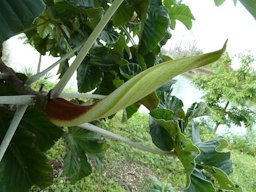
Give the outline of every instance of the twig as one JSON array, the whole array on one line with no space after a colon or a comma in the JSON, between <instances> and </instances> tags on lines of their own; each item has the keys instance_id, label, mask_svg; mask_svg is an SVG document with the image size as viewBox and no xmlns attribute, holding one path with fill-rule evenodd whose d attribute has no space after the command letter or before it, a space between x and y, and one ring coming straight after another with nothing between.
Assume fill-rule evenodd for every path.
<instances>
[{"instance_id":1,"label":"twig","mask_svg":"<svg viewBox=\"0 0 256 192\"><path fill-rule=\"evenodd\" d=\"M8 147L15 132L25 112L28 105L19 105L17 109L12 120L10 125L2 142L0 146L0 163Z\"/></svg>"},{"instance_id":2,"label":"twig","mask_svg":"<svg viewBox=\"0 0 256 192\"><path fill-rule=\"evenodd\" d=\"M116 134L100 128L94 125L87 123L83 124L78 126L82 127L81 128L98 133L106 137L120 141L140 150L156 154L163 155L172 155L172 153L170 152L160 150L152 148L142 145L138 143L136 143L128 139Z\"/></svg>"},{"instance_id":3,"label":"twig","mask_svg":"<svg viewBox=\"0 0 256 192\"><path fill-rule=\"evenodd\" d=\"M81 49L79 53L76 58L72 64L68 69L54 88L51 93L51 97L58 97L63 90L69 80L81 63L86 56L90 49L93 45L95 41L98 37L106 25L123 1L124 0L115 0L109 9L108 9L103 17L97 25Z\"/></svg>"}]
</instances>

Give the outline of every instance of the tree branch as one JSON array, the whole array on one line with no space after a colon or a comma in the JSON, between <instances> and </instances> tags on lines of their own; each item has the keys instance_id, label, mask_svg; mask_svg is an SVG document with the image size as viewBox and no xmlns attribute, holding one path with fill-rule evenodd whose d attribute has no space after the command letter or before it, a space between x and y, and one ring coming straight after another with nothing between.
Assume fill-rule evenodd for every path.
<instances>
[{"instance_id":1,"label":"tree branch","mask_svg":"<svg viewBox=\"0 0 256 192\"><path fill-rule=\"evenodd\" d=\"M30 86L24 84L24 82L19 79L16 74L14 70L6 65L5 64L0 57L0 72L5 74L5 80L8 85L15 91L17 95L35 95L35 103L36 107L40 108L40 109L44 108L47 101L47 96L42 94L42 93L35 91L29 87ZM31 101L32 103L32 100Z\"/></svg>"}]
</instances>

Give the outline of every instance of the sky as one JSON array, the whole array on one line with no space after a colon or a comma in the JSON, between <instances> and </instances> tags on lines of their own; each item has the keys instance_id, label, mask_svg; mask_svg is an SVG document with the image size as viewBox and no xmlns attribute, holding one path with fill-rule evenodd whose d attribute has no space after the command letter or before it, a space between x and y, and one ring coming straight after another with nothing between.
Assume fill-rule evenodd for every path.
<instances>
[{"instance_id":1,"label":"sky","mask_svg":"<svg viewBox=\"0 0 256 192\"><path fill-rule=\"evenodd\" d=\"M191 30L186 29L186 27L180 23L178 23L171 40L168 44L168 46L175 47L176 44L196 43L197 46L205 52L213 51L217 49L221 48L227 38L228 42L227 50L231 55L235 55L239 53L246 53L246 51L251 51L254 55L256 52L256 21L244 7L238 1L235 7L232 0L227 0L220 7L216 7L213 0L183 0L183 3L189 6L196 20L194 22Z\"/></svg>"}]
</instances>

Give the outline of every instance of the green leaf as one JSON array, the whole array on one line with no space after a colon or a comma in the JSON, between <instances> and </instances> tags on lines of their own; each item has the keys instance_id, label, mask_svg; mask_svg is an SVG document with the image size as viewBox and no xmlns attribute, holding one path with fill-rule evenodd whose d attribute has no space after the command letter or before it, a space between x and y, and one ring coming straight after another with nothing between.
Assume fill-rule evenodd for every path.
<instances>
[{"instance_id":1,"label":"green leaf","mask_svg":"<svg viewBox=\"0 0 256 192\"><path fill-rule=\"evenodd\" d=\"M42 12L44 8L44 4L39 0L32 1L30 0L25 0L19 1L11 0L7 1L5 0L1 0L0 3L0 24L1 28L0 33L0 44L1 44L6 40L11 37L19 33L20 33L30 26L36 17Z\"/></svg>"},{"instance_id":2,"label":"green leaf","mask_svg":"<svg viewBox=\"0 0 256 192\"><path fill-rule=\"evenodd\" d=\"M167 32L167 30L169 26L169 17L168 12L165 7L159 6L161 7L154 7L150 8L149 14L147 19L144 25L144 28L141 35L139 45L139 53L143 55L145 55L157 47L158 43L164 38Z\"/></svg>"},{"instance_id":3,"label":"green leaf","mask_svg":"<svg viewBox=\"0 0 256 192\"><path fill-rule=\"evenodd\" d=\"M0 192L21 192L28 191L32 185L37 185L43 188L51 184L51 180L52 168L48 163L45 155L44 154L45 150L49 149L54 143L54 138L57 139L60 135L56 136L53 130L57 128L54 126L41 114L37 110L29 109L28 110L17 129L17 130L0 164ZM14 113L0 107L0 140L2 140L12 118L13 114ZM28 115L31 122L27 122ZM53 129L52 131L49 129Z\"/></svg>"},{"instance_id":4,"label":"green leaf","mask_svg":"<svg viewBox=\"0 0 256 192\"><path fill-rule=\"evenodd\" d=\"M91 91L100 85L101 81L102 83L103 75L104 75L102 71L99 67L91 65L90 64L88 61L88 59L85 59L78 68L77 71L77 79L78 91L81 92L87 92Z\"/></svg>"},{"instance_id":5,"label":"green leaf","mask_svg":"<svg viewBox=\"0 0 256 192\"><path fill-rule=\"evenodd\" d=\"M97 161L97 162L101 162L103 157L102 154L107 148L107 146L104 142L100 136L94 133L83 129L78 127L69 127L67 132L64 136L64 141L65 139L67 153L64 162L64 170L65 174L69 177L72 183L76 182L84 177L88 176L92 171L92 169L91 165L88 161L87 155L88 156L89 155L91 159L93 159Z\"/></svg>"},{"instance_id":6,"label":"green leaf","mask_svg":"<svg viewBox=\"0 0 256 192\"><path fill-rule=\"evenodd\" d=\"M76 7L93 7L94 5L94 1L92 0L85 0L87 1L81 0L66 0L67 2Z\"/></svg>"},{"instance_id":7,"label":"green leaf","mask_svg":"<svg viewBox=\"0 0 256 192\"><path fill-rule=\"evenodd\" d=\"M132 105L127 107L127 108L124 109L122 118L122 122L124 122L128 120L128 119L132 117L132 115L136 113L138 110L140 106L140 104L136 103Z\"/></svg>"},{"instance_id":8,"label":"green leaf","mask_svg":"<svg viewBox=\"0 0 256 192\"><path fill-rule=\"evenodd\" d=\"M174 3L173 1L165 0L164 2L164 6L168 9L169 15L171 22L171 28L174 29L175 29L176 25L176 20L178 20L184 24L187 28L187 29L191 29L192 27L192 20L194 20L195 19L190 9L187 5L179 3Z\"/></svg>"},{"instance_id":9,"label":"green leaf","mask_svg":"<svg viewBox=\"0 0 256 192\"><path fill-rule=\"evenodd\" d=\"M179 129L178 132L179 132L175 141L175 151L182 164L185 169L187 175L190 176L194 170L196 164L195 159L198 155L200 152L200 151L193 143L193 142L182 133L181 133Z\"/></svg>"},{"instance_id":10,"label":"green leaf","mask_svg":"<svg viewBox=\"0 0 256 192\"><path fill-rule=\"evenodd\" d=\"M189 185L185 190L185 192L214 192L216 191L213 185L209 179L203 174L201 170L195 168L190 177L190 180L191 178Z\"/></svg>"},{"instance_id":11,"label":"green leaf","mask_svg":"<svg viewBox=\"0 0 256 192\"><path fill-rule=\"evenodd\" d=\"M149 132L152 139L152 141L156 146L162 150L166 151L170 151L174 148L172 139L167 130L159 125L154 118L150 117L149 120L149 124L150 132Z\"/></svg>"},{"instance_id":12,"label":"green leaf","mask_svg":"<svg viewBox=\"0 0 256 192\"><path fill-rule=\"evenodd\" d=\"M228 174L229 174L233 171L232 167L232 163L230 159L230 152L221 152L222 149L227 146L227 142L222 137L218 137L215 139L211 140L200 143L197 143L197 147L199 148L201 152L199 156L197 156L196 160L197 164L199 167L212 166L219 168L226 172Z\"/></svg>"},{"instance_id":13,"label":"green leaf","mask_svg":"<svg viewBox=\"0 0 256 192\"><path fill-rule=\"evenodd\" d=\"M117 42L119 37L119 34L115 31L110 29L106 29L106 28L101 32L100 37L100 39L107 43L108 44L113 44Z\"/></svg>"},{"instance_id":14,"label":"green leaf","mask_svg":"<svg viewBox=\"0 0 256 192\"><path fill-rule=\"evenodd\" d=\"M222 170L218 168L214 167L210 168L205 169L215 178L219 185L220 189L229 190L236 192L241 192L243 191L242 188L235 184L231 181L226 173Z\"/></svg>"},{"instance_id":15,"label":"green leaf","mask_svg":"<svg viewBox=\"0 0 256 192\"><path fill-rule=\"evenodd\" d=\"M95 8L89 8L85 10L85 12L88 17L88 21L86 23L92 28L90 29L94 29L102 17L104 12L104 9L102 7L99 7Z\"/></svg>"},{"instance_id":16,"label":"green leaf","mask_svg":"<svg viewBox=\"0 0 256 192\"><path fill-rule=\"evenodd\" d=\"M247 10L248 11L249 11L254 18L255 20L256 18L256 4L255 0L239 0Z\"/></svg>"},{"instance_id":17,"label":"green leaf","mask_svg":"<svg viewBox=\"0 0 256 192\"><path fill-rule=\"evenodd\" d=\"M113 22L115 27L119 27L129 22L132 17L134 13L134 9L131 3L128 2L130 1L124 1L118 9L113 16Z\"/></svg>"},{"instance_id":18,"label":"green leaf","mask_svg":"<svg viewBox=\"0 0 256 192\"><path fill-rule=\"evenodd\" d=\"M129 63L120 67L120 72L125 78L129 79L133 77L143 71L140 65L139 65L135 63Z\"/></svg>"},{"instance_id":19,"label":"green leaf","mask_svg":"<svg viewBox=\"0 0 256 192\"><path fill-rule=\"evenodd\" d=\"M216 6L218 6L222 5L225 1L226 0L214 0Z\"/></svg>"}]
</instances>

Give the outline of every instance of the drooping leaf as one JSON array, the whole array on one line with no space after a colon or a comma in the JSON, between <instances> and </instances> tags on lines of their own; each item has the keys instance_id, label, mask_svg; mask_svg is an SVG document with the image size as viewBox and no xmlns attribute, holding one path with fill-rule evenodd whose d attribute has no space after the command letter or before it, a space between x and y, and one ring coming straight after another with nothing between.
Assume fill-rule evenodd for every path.
<instances>
[{"instance_id":1,"label":"drooping leaf","mask_svg":"<svg viewBox=\"0 0 256 192\"><path fill-rule=\"evenodd\" d=\"M219 185L219 188L223 190L230 190L236 192L242 192L242 188L235 184L231 181L226 173L222 170L218 168L214 167L210 168L206 168L206 169L212 176L213 177L215 178Z\"/></svg>"},{"instance_id":2,"label":"drooping leaf","mask_svg":"<svg viewBox=\"0 0 256 192\"><path fill-rule=\"evenodd\" d=\"M173 145L173 141L167 130L159 125L154 119L155 118L150 117L149 120L150 136L151 134L152 142L160 149L166 151L170 151L172 150L174 146Z\"/></svg>"},{"instance_id":3,"label":"drooping leaf","mask_svg":"<svg viewBox=\"0 0 256 192\"><path fill-rule=\"evenodd\" d=\"M53 102L48 102L46 109L49 119L57 125L72 126L80 124L109 116L115 113L119 110L125 108L130 105L138 101L155 90L160 86L173 77L184 72L193 68L199 67L215 61L219 58L225 49L226 43L223 48L223 49L210 53L192 57L175 60L168 61L150 68L144 71L132 78L128 81L122 85L108 96L94 105L91 109L84 113L81 113L77 116L73 116L73 118L61 119L61 111L64 113L65 110L60 110L60 114L48 113L55 109L53 98L52 100ZM66 114L62 115L66 116Z\"/></svg>"},{"instance_id":4,"label":"drooping leaf","mask_svg":"<svg viewBox=\"0 0 256 192\"><path fill-rule=\"evenodd\" d=\"M190 179L189 185L185 190L185 192L214 192L216 191L213 185L209 179L203 174L201 170L195 168L190 177Z\"/></svg>"},{"instance_id":5,"label":"drooping leaf","mask_svg":"<svg viewBox=\"0 0 256 192\"><path fill-rule=\"evenodd\" d=\"M199 167L209 166L213 166L219 168L228 174L229 174L233 171L232 167L232 163L230 159L230 152L221 152L221 151L225 146L226 148L227 142L222 137L218 137L215 139L199 143L197 143L197 147L199 148L201 152L199 156L197 156L196 161Z\"/></svg>"},{"instance_id":6,"label":"drooping leaf","mask_svg":"<svg viewBox=\"0 0 256 192\"><path fill-rule=\"evenodd\" d=\"M43 11L44 7L44 5L42 1L38 0L33 1L29 0L18 1L12 0L1 0L0 3L0 24L1 28L0 33L0 44L1 44L6 40L11 37L23 31L30 26L36 17Z\"/></svg>"},{"instance_id":7,"label":"drooping leaf","mask_svg":"<svg viewBox=\"0 0 256 192\"><path fill-rule=\"evenodd\" d=\"M191 29L192 27L192 20L194 20L195 19L192 13L191 12L190 8L186 5L181 3L177 3L173 1L165 0L164 2L164 6L168 9L169 15L171 22L171 28L174 29L175 29L176 25L176 20L178 20L184 24L187 28L187 29Z\"/></svg>"},{"instance_id":8,"label":"drooping leaf","mask_svg":"<svg viewBox=\"0 0 256 192\"><path fill-rule=\"evenodd\" d=\"M44 115L37 110L30 108L29 107L17 130L0 164L0 192L7 192L11 191L16 192L21 192L28 191L32 185L37 185L43 188L51 184L51 180L52 168L47 162L44 152L48 149L54 144L54 140L60 138L61 131L57 127L53 125L46 119ZM0 140L2 140L11 120L14 113L7 110L3 108L0 108Z\"/></svg>"},{"instance_id":9,"label":"drooping leaf","mask_svg":"<svg viewBox=\"0 0 256 192\"><path fill-rule=\"evenodd\" d=\"M107 146L104 142L100 136L94 133L83 129L78 127L71 127L67 130L69 131L64 135L64 139L66 144L67 153L64 162L64 170L65 174L69 177L72 183L74 183L82 178L87 176L92 172L92 168L90 163L88 160L88 156L92 159L96 160L97 162L101 162L102 160L102 153L106 150Z\"/></svg>"},{"instance_id":10,"label":"drooping leaf","mask_svg":"<svg viewBox=\"0 0 256 192\"><path fill-rule=\"evenodd\" d=\"M149 14L144 26L140 39L139 46L139 50L140 54L145 55L150 52L157 47L158 44L163 38L166 34L169 26L169 17L168 12L165 7L160 6L158 7L154 7L150 8Z\"/></svg>"}]
</instances>

